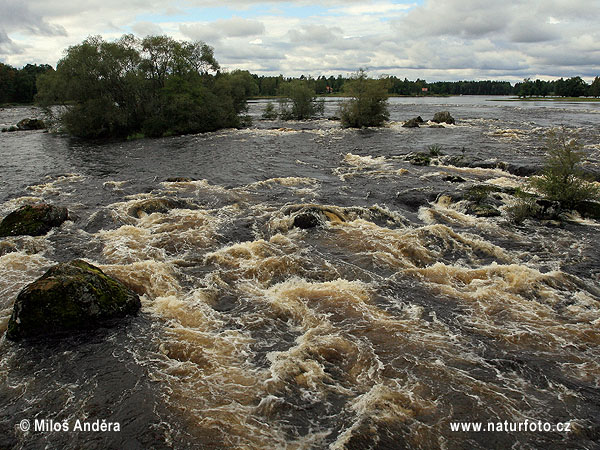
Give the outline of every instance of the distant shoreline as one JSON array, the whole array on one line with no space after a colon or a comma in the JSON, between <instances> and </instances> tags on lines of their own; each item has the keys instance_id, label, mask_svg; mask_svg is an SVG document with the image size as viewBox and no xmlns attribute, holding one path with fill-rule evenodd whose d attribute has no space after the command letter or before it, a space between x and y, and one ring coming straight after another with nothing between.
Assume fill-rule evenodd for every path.
<instances>
[{"instance_id":1,"label":"distant shoreline","mask_svg":"<svg viewBox=\"0 0 600 450\"><path fill-rule=\"evenodd\" d=\"M533 97L521 98L513 97L515 98L503 99L494 99L490 101L515 102L543 101L552 102L600 102L600 98L592 97Z\"/></svg>"}]
</instances>

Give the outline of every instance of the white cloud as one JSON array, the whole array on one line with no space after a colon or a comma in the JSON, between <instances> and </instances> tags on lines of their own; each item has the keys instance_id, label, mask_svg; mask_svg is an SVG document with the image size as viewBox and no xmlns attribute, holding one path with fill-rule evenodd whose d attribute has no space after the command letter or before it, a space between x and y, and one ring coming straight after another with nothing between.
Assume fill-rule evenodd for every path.
<instances>
[{"instance_id":1,"label":"white cloud","mask_svg":"<svg viewBox=\"0 0 600 450\"><path fill-rule=\"evenodd\" d=\"M550 77L581 75L588 78L600 74L599 33L596 26L600 21L600 2L585 0L506 0L500 3L477 0L425 0L421 5L409 0L402 2L387 0L328 0L316 3L305 0L291 0L285 3L268 0L233 0L224 4L215 0L188 0L184 2L169 0L81 0L75 3L53 0L0 0L0 60L18 66L32 62L55 64L66 47L80 43L87 35L99 34L109 41L131 31L142 37L149 34L168 34L177 39L202 40L213 46L219 63L229 69L245 69L259 73L294 75L346 74L366 65L373 75L385 73L412 78L420 77L432 81L443 79L488 78L516 80L539 74Z\"/></svg>"}]
</instances>

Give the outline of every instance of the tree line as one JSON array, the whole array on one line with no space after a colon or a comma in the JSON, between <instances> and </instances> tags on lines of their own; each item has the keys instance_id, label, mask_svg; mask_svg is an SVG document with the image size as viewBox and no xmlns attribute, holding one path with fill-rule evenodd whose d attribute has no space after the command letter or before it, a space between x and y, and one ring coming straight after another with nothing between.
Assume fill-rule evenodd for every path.
<instances>
[{"instance_id":1,"label":"tree line","mask_svg":"<svg viewBox=\"0 0 600 450\"><path fill-rule=\"evenodd\" d=\"M18 69L6 64L0 63L0 104L13 103L33 103L37 90L36 82L38 75L54 70L50 65L36 65L28 64L20 69Z\"/></svg>"}]
</instances>

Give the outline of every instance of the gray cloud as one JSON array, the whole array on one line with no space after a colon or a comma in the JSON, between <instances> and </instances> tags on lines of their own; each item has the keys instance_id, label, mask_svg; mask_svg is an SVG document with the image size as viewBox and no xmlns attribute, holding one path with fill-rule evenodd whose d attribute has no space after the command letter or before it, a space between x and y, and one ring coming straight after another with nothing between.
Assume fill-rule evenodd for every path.
<instances>
[{"instance_id":1,"label":"gray cloud","mask_svg":"<svg viewBox=\"0 0 600 450\"><path fill-rule=\"evenodd\" d=\"M154 23L150 22L138 22L132 25L132 29L136 35L143 37L153 35L162 35L163 33L162 28L158 25Z\"/></svg>"},{"instance_id":2,"label":"gray cloud","mask_svg":"<svg viewBox=\"0 0 600 450\"><path fill-rule=\"evenodd\" d=\"M227 38L245 38L259 36L265 32L265 28L264 24L258 21L234 17L235 18L219 20L206 24L202 23L188 24L184 24L180 25L179 29L181 33L190 38L196 40L200 40L211 43Z\"/></svg>"}]
</instances>

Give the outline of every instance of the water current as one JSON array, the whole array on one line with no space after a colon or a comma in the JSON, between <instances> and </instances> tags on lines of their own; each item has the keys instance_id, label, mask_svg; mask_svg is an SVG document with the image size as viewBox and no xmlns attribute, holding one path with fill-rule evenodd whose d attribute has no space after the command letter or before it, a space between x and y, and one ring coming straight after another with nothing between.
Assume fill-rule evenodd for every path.
<instances>
[{"instance_id":1,"label":"water current","mask_svg":"<svg viewBox=\"0 0 600 450\"><path fill-rule=\"evenodd\" d=\"M338 100L328 99L324 119L299 122L266 121L260 119L265 100L249 104L255 125L246 129L150 140L91 143L40 131L1 133L0 218L22 205L41 201L68 207L71 219L45 236L0 239L0 334L4 334L17 292L58 262L81 257L127 284L142 297L142 313L114 327L30 343L0 340L0 448L131 449L195 448L202 449L600 449L600 263L598 222L574 216L563 224L528 221L519 226L508 223L504 209L512 200L500 194L502 216L480 219L466 213L464 201L452 201L474 183L510 187L524 186L531 171L543 165L543 137L549 128L562 125L577 133L586 153L585 169L600 174L600 103L497 102L481 97L390 99L391 122L382 129L344 130L336 119ZM121 424L118 432L51 431L21 430L23 419L65 422L104 420ZM569 423L570 431L452 431L460 422L495 423ZM433 146L448 154L479 162L471 167L411 165L404 156ZM419 115L426 121L446 109L458 120L444 128L402 128L404 121ZM34 108L0 109L0 128L42 113ZM297 216L308 211L323 219L322 226L306 229L295 226ZM453 183L448 176L462 176L464 183Z\"/></svg>"}]
</instances>

